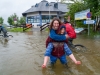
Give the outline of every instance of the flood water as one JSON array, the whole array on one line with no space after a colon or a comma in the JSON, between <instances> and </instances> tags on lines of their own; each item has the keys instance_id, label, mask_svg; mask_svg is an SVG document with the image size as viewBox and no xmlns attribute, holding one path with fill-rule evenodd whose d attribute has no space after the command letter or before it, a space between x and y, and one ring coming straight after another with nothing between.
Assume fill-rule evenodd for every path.
<instances>
[{"instance_id":1,"label":"flood water","mask_svg":"<svg viewBox=\"0 0 100 75\"><path fill-rule=\"evenodd\" d=\"M59 60L58 60L53 69L50 65L49 63L49 61L46 69L42 69L41 66L43 63L44 54L45 50L45 41L48 35L48 32L43 31L42 33L38 31L29 31L31 32L21 33L9 33L13 35L13 38L10 38L9 41L4 41L4 39L0 38L0 75L100 75L100 36L96 36L91 38L91 37L80 35L77 36L77 39L74 40L74 44L81 44L87 47L88 50L85 52L84 53L80 52L73 52L76 58L82 62L82 64L80 65L75 65L72 61L72 60L67 57L68 63L68 64L70 68L68 69L61 64Z\"/></svg>"}]
</instances>

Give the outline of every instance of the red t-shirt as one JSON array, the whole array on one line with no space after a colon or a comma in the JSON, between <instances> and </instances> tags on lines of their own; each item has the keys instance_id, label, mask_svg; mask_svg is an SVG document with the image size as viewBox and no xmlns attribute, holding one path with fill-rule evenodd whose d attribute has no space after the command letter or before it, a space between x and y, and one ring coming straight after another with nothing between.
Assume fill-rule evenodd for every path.
<instances>
[{"instance_id":1,"label":"red t-shirt","mask_svg":"<svg viewBox=\"0 0 100 75\"><path fill-rule=\"evenodd\" d=\"M65 23L67 24L64 24L66 28L66 31L70 38L75 39L76 38L76 34L73 27L72 27L70 23Z\"/></svg>"}]
</instances>

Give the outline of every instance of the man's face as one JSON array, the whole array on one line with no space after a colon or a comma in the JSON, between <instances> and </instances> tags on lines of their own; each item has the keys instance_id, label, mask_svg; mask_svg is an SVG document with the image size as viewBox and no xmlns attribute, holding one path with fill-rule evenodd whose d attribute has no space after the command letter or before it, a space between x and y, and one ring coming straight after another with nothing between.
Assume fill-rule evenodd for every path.
<instances>
[{"instance_id":1,"label":"man's face","mask_svg":"<svg viewBox=\"0 0 100 75\"><path fill-rule=\"evenodd\" d=\"M56 31L59 27L59 23L56 19L53 23L53 27Z\"/></svg>"}]
</instances>

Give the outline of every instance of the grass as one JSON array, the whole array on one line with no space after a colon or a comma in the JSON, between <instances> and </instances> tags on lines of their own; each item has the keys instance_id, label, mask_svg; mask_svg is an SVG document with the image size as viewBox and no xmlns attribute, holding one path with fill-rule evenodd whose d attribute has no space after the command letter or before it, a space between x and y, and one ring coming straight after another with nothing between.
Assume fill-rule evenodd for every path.
<instances>
[{"instance_id":1,"label":"grass","mask_svg":"<svg viewBox=\"0 0 100 75\"><path fill-rule=\"evenodd\" d=\"M100 31L95 31L95 32L92 30L91 29L88 36L88 30L87 32L82 34L84 37L92 38L100 36Z\"/></svg>"},{"instance_id":2,"label":"grass","mask_svg":"<svg viewBox=\"0 0 100 75\"><path fill-rule=\"evenodd\" d=\"M16 28L8 28L6 29L10 32L23 32L23 28L18 27ZM28 31L32 29L30 29L25 30Z\"/></svg>"},{"instance_id":3,"label":"grass","mask_svg":"<svg viewBox=\"0 0 100 75\"><path fill-rule=\"evenodd\" d=\"M49 28L46 28L45 31L49 31Z\"/></svg>"}]
</instances>

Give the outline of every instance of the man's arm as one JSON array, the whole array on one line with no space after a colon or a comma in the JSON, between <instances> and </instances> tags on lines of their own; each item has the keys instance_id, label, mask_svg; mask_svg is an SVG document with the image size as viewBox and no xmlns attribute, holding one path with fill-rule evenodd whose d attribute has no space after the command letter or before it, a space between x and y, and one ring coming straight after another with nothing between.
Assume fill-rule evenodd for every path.
<instances>
[{"instance_id":1,"label":"man's arm","mask_svg":"<svg viewBox=\"0 0 100 75\"><path fill-rule=\"evenodd\" d=\"M69 25L69 26L66 27L66 31L69 37L72 38L76 38L76 34L73 27Z\"/></svg>"}]
</instances>

